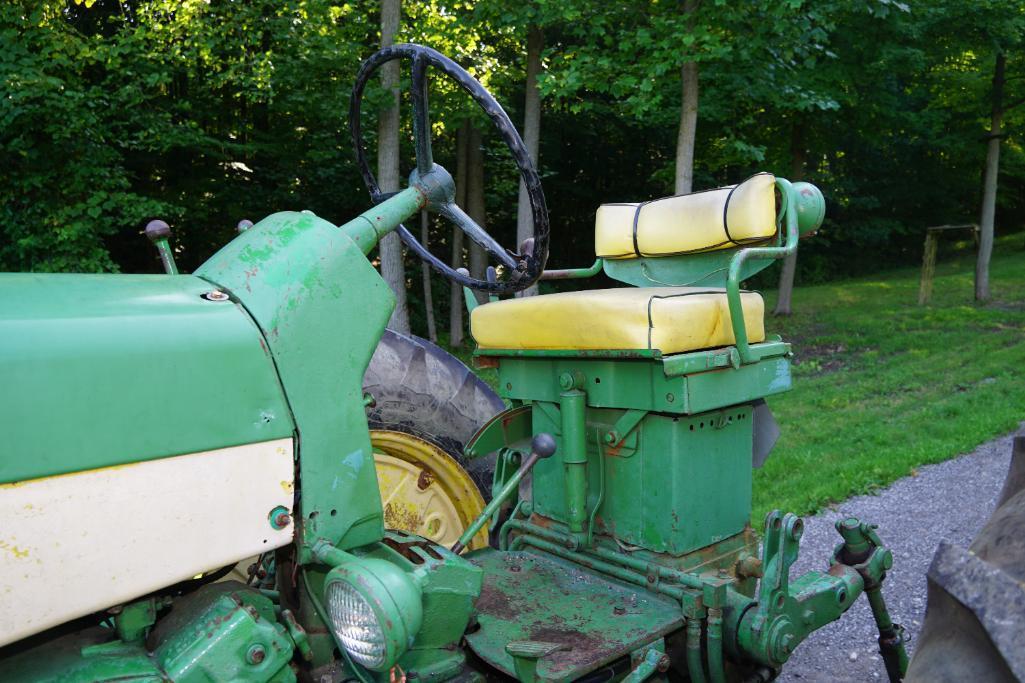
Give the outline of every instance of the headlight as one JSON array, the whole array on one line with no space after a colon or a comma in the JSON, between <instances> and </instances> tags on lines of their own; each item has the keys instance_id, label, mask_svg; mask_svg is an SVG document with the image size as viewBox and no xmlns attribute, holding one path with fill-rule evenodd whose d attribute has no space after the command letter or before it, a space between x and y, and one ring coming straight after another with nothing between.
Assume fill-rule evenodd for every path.
<instances>
[{"instance_id":1,"label":"headlight","mask_svg":"<svg viewBox=\"0 0 1025 683\"><path fill-rule=\"evenodd\" d=\"M327 608L336 633L341 644L355 661L365 667L372 669L381 668L385 660L386 646L384 633L377 618L369 604L355 590L351 585L343 582L336 582L329 586L327 592Z\"/></svg>"},{"instance_id":2,"label":"headlight","mask_svg":"<svg viewBox=\"0 0 1025 683\"><path fill-rule=\"evenodd\" d=\"M355 662L371 670L382 671L391 668L408 648L419 630L422 619L422 596L418 585L400 568L386 561L377 559L353 559L332 569L326 578L325 585L326 606L331 625L340 644Z\"/></svg>"}]
</instances>

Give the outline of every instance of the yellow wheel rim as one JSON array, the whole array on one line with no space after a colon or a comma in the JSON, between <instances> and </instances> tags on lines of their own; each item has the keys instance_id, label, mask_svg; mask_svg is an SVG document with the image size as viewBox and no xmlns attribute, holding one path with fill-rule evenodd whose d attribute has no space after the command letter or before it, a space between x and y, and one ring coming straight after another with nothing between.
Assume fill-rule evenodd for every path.
<instances>
[{"instance_id":1,"label":"yellow wheel rim","mask_svg":"<svg viewBox=\"0 0 1025 683\"><path fill-rule=\"evenodd\" d=\"M407 531L424 537L446 547L451 546L484 508L485 503L473 480L457 461L441 449L417 437L401 432L386 430L371 430L371 437L386 527ZM485 526L468 545L469 550L486 547L489 542Z\"/></svg>"}]
</instances>

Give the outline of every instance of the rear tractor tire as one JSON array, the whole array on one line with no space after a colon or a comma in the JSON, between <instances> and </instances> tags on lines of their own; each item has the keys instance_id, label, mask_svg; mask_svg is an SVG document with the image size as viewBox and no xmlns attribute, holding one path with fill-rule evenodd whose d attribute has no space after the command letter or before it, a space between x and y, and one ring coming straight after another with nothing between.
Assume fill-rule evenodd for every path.
<instances>
[{"instance_id":1,"label":"rear tractor tire","mask_svg":"<svg viewBox=\"0 0 1025 683\"><path fill-rule=\"evenodd\" d=\"M1009 472L995 510L967 550L942 542L927 573L928 590L926 614L918 644L905 679L906 683L958 683L971 680L989 683L1013 683L1025 680L1025 631L1022 626L1025 615L1025 435L1014 438Z\"/></svg>"},{"instance_id":2,"label":"rear tractor tire","mask_svg":"<svg viewBox=\"0 0 1025 683\"><path fill-rule=\"evenodd\" d=\"M450 547L483 508L490 492L495 456L466 460L463 456L464 446L481 425L505 407L501 399L462 362L427 340L386 330L365 374L363 388L374 400L367 410L386 527L412 532ZM487 529L481 530L468 546L472 550L488 545Z\"/></svg>"}]
</instances>

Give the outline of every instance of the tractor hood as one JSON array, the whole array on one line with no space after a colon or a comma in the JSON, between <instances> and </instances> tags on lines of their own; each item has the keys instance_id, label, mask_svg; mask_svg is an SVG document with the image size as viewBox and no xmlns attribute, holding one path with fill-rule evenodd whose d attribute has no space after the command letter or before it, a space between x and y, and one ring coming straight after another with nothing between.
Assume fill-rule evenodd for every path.
<instances>
[{"instance_id":1,"label":"tractor hood","mask_svg":"<svg viewBox=\"0 0 1025 683\"><path fill-rule=\"evenodd\" d=\"M40 274L0 274L0 414L6 440L0 467L0 484L290 437L294 426L271 358L260 332L242 307L232 300L213 301L203 297L217 287L196 276Z\"/></svg>"}]
</instances>

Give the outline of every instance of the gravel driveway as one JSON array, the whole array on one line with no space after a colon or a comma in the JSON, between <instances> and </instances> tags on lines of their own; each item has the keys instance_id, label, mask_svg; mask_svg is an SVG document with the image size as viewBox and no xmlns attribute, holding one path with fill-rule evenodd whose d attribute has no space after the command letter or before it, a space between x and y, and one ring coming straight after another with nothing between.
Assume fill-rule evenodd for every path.
<instances>
[{"instance_id":1,"label":"gravel driveway","mask_svg":"<svg viewBox=\"0 0 1025 683\"><path fill-rule=\"evenodd\" d=\"M806 520L799 558L792 568L792 578L812 569L826 570L825 561L840 538L832 525L837 519L853 515L864 521L878 524L880 537L894 552L894 565L884 584L884 593L892 618L905 626L911 636L909 647L912 652L927 608L925 575L939 541L944 540L966 548L989 516L1003 484L1010 458L1013 434L981 445L974 452L943 463L921 467L916 475L902 479L875 495L855 497ZM887 680L876 642L878 636L867 602L862 596L842 619L819 630L799 646L778 680L788 682L842 683ZM1024 422L1018 433L1025 433Z\"/></svg>"}]
</instances>

